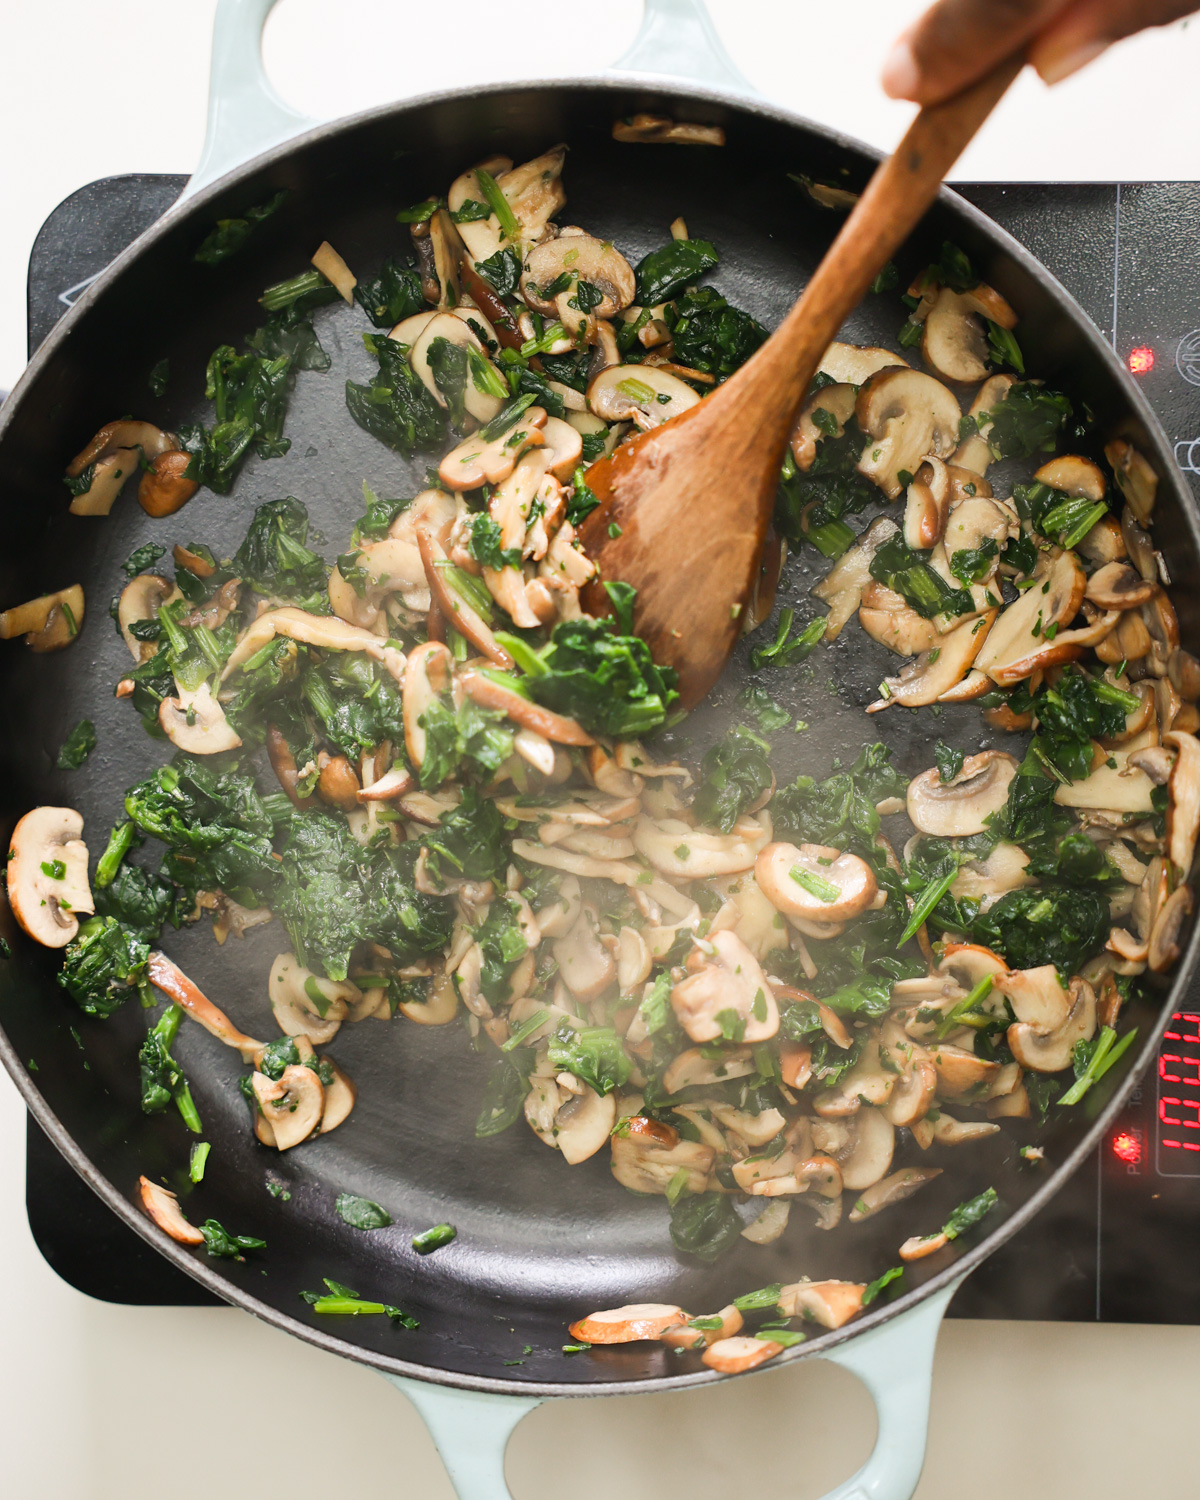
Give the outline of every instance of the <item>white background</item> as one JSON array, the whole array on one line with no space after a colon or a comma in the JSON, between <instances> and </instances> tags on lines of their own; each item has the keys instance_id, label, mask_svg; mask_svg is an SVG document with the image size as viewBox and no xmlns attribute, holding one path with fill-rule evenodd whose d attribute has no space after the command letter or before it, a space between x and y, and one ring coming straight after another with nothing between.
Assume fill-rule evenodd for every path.
<instances>
[{"instance_id":1,"label":"white background","mask_svg":"<svg viewBox=\"0 0 1200 1500\"><path fill-rule=\"evenodd\" d=\"M16 1090L0 1080L0 1280L6 1308L0 1345L0 1426L5 1494L25 1500L199 1500L244 1487L447 1500L452 1492L409 1405L367 1369L339 1364L230 1310L129 1309L92 1302L61 1283L40 1258L24 1220L24 1118ZM918 1500L1008 1500L1013 1493L1068 1500L1196 1492L1188 1445L1200 1366L1200 1329L982 1323L948 1322L938 1350L929 1459ZM24 280L29 249L41 221L70 191L100 176L130 171L187 172L200 155L213 0L8 0L0 16L5 65L0 104L0 389L11 387L25 362ZM556 1404L528 1418L510 1446L509 1475L516 1500L687 1492L693 1500L748 1495L808 1500L851 1472L872 1443L871 1404L852 1378L821 1365L791 1369L703 1393ZM608 65L633 40L640 0L606 0L602 7L528 0L514 12L487 0L396 4L394 0L284 0L267 28L266 57L277 86L298 108L326 117L440 87L494 79L565 75ZM961 180L1200 179L1200 24L1142 36L1052 92L1023 78L959 166ZM874 81L889 38L922 7L913 0L711 0L711 13L736 64L768 97L883 147L896 141L911 111L882 99Z\"/></svg>"}]
</instances>

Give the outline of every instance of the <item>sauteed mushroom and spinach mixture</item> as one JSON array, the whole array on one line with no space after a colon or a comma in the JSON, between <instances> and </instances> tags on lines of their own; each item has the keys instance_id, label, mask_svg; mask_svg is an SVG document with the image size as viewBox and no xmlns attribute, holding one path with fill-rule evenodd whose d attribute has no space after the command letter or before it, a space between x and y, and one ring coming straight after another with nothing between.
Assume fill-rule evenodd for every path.
<instances>
[{"instance_id":1,"label":"sauteed mushroom and spinach mixture","mask_svg":"<svg viewBox=\"0 0 1200 1500\"><path fill-rule=\"evenodd\" d=\"M1015 312L951 244L908 288L893 349L831 345L794 431L760 590L746 612L756 643L740 721L696 762L676 754L674 674L636 636L637 598L620 580L597 580L575 530L594 505L586 466L625 439L694 405L754 353L766 332L709 284L719 251L676 220L669 241L636 264L586 229L556 222L565 202L562 147L522 165L492 158L401 216L413 244L364 282L324 243L306 270L262 294L265 321L241 349L218 348L206 370L214 421L169 433L141 419L110 422L67 467L72 513L106 516L130 476L149 515L173 516L201 486L229 494L245 458L285 452L289 394L298 374L329 368L313 314L339 295L360 311L376 374L346 387L347 417L396 453L432 464L417 496L349 503L335 561L315 550L301 497L260 504L233 556L219 556L185 530L133 553L112 615L132 661L114 691L175 754L127 794L107 843L92 861L74 810L40 806L16 825L6 871L12 913L31 938L64 952L59 983L87 1015L103 1019L130 1002L155 1007L140 1055L143 1109L176 1110L199 1143L203 1123L171 1043L185 1017L224 1041L262 1148L287 1152L347 1121L356 1087L328 1049L350 1024L436 1025L493 1059L475 1130L481 1142L515 1125L582 1171L608 1170L631 1192L660 1197L678 1251L712 1260L739 1240L775 1242L793 1217L836 1235L908 1198L1004 1123L1033 1163L1046 1116L1073 1107L1134 1041L1121 1013L1134 989L1178 959L1200 812L1200 663L1183 649L1152 529L1156 474L1127 441L1096 448L1068 398L1025 372ZM867 710L885 742L889 714L920 711L971 701L1013 748L964 754L938 742L933 765L906 783L871 735L853 764L777 786L771 744L799 729L771 692L843 632L863 630L899 658ZM750 1367L802 1338L793 1320L840 1327L901 1272L872 1283L802 1280L749 1295L710 1317L651 1302L597 1313L572 1326L575 1346L658 1337L726 1372ZM280 935L267 990L231 1017L157 946L208 913L218 943L268 921ZM0 614L0 634L46 651L70 646L85 611L79 585ZM143 1177L145 1210L175 1239L236 1255L262 1243L189 1222L174 1194ZM805 628L785 609L767 630L782 559L805 549L829 562ZM991 1189L896 1248L901 1263L937 1254L997 1202ZM217 227L197 256L218 264L274 209L271 203ZM314 1310L400 1312L333 1285ZM78 765L96 739L86 720L64 745L61 766ZM668 123L638 118L619 127L626 139L670 139ZM988 468L1015 458L1025 477L994 492ZM379 1206L351 1199L350 1222L389 1223ZM740 1333L746 1311L773 1315L758 1337ZM886 297L902 285L891 266L874 289ZM190 1175L202 1178L208 1146L196 1144Z\"/></svg>"}]
</instances>

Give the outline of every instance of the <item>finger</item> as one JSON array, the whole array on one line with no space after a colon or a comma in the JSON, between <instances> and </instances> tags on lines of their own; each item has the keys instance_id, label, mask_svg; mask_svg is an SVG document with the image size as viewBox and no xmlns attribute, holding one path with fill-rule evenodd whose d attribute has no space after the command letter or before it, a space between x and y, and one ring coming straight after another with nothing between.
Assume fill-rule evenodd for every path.
<instances>
[{"instance_id":1,"label":"finger","mask_svg":"<svg viewBox=\"0 0 1200 1500\"><path fill-rule=\"evenodd\" d=\"M1195 11L1195 0L1075 0L1034 40L1028 58L1046 84L1054 84L1070 76L1107 49L1110 45L1143 29L1169 24Z\"/></svg>"},{"instance_id":2,"label":"finger","mask_svg":"<svg viewBox=\"0 0 1200 1500\"><path fill-rule=\"evenodd\" d=\"M882 76L883 88L892 97L909 99L922 104L935 103L960 91L1047 28L1072 0L939 0L895 45L886 62Z\"/></svg>"}]
</instances>

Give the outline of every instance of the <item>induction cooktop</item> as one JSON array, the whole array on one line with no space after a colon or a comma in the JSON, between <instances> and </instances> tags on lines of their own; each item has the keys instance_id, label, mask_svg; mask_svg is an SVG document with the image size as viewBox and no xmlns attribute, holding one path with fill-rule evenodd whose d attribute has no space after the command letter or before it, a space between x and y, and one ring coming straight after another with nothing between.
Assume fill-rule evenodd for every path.
<instances>
[{"instance_id":1,"label":"induction cooktop","mask_svg":"<svg viewBox=\"0 0 1200 1500\"><path fill-rule=\"evenodd\" d=\"M1096 1152L1044 1211L969 1278L951 1303L950 1316L1200 1324L1200 1017L1200 980L1167 1029L1157 1060ZM1102 329L1143 389L1172 440L1177 461L1200 498L1200 183L965 185L958 189L1048 266ZM124 1303L198 1305L216 1300L152 1249L102 1204L30 1119L27 1144L27 1212L32 1232L47 1262L70 1284L97 1298ZM66 199L46 221L33 247L28 280L29 353L107 264L175 201L187 178L133 174L94 182Z\"/></svg>"}]
</instances>

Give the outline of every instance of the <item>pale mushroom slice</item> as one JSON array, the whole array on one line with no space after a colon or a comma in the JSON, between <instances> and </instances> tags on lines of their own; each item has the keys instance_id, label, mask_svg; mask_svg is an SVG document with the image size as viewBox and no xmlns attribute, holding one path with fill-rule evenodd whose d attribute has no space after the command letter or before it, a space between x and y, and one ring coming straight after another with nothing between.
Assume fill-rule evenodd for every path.
<instances>
[{"instance_id":1,"label":"pale mushroom slice","mask_svg":"<svg viewBox=\"0 0 1200 1500\"><path fill-rule=\"evenodd\" d=\"M263 1142L283 1151L291 1149L309 1138L320 1127L325 1101L325 1090L316 1071L304 1064L294 1064L285 1068L276 1082L259 1072L252 1073L252 1089L261 1121L269 1130L268 1138ZM260 1141L267 1132L259 1132Z\"/></svg>"},{"instance_id":2,"label":"pale mushroom slice","mask_svg":"<svg viewBox=\"0 0 1200 1500\"><path fill-rule=\"evenodd\" d=\"M1105 446L1105 456L1111 467L1117 484L1139 526L1146 527L1151 524L1158 484L1157 473L1141 453L1125 439L1115 439Z\"/></svg>"},{"instance_id":3,"label":"pale mushroom slice","mask_svg":"<svg viewBox=\"0 0 1200 1500\"><path fill-rule=\"evenodd\" d=\"M319 976L299 962L292 952L277 955L273 963L268 982L268 996L276 1023L285 1035L306 1037L316 1046L323 1046L331 1040L347 1015L348 1007L362 996L358 986L349 981L336 982Z\"/></svg>"},{"instance_id":4,"label":"pale mushroom slice","mask_svg":"<svg viewBox=\"0 0 1200 1500\"><path fill-rule=\"evenodd\" d=\"M129 582L120 594L117 622L123 639L135 662L140 664L157 653L157 642L140 640L132 633L131 626L137 623L155 620L159 607L175 598L181 597L176 587L166 579L155 574L141 573Z\"/></svg>"},{"instance_id":5,"label":"pale mushroom slice","mask_svg":"<svg viewBox=\"0 0 1200 1500\"><path fill-rule=\"evenodd\" d=\"M410 350L409 359L415 372L440 406L447 407L447 400L437 384L429 356L430 346L439 339L446 339L449 343L475 352L476 356L490 366L486 351L474 330L460 318L448 312L438 314L426 324ZM503 404L503 398L479 387L468 366L463 398L466 413L484 426L497 416ZM498 372L494 372L498 383L503 383Z\"/></svg>"},{"instance_id":6,"label":"pale mushroom slice","mask_svg":"<svg viewBox=\"0 0 1200 1500\"><path fill-rule=\"evenodd\" d=\"M544 241L528 250L520 285L521 294L530 308L543 314L554 315L569 329L577 322L589 319L610 319L633 302L636 291L635 273L627 260L613 245L586 234L564 235ZM577 298L579 282L586 282L600 294L600 301L588 314L569 306L570 299ZM545 290L556 285L564 276L569 284L549 297Z\"/></svg>"},{"instance_id":7,"label":"pale mushroom slice","mask_svg":"<svg viewBox=\"0 0 1200 1500\"><path fill-rule=\"evenodd\" d=\"M90 915L95 910L88 879L88 849L82 840L83 818L75 809L42 805L25 814L16 824L9 845L6 869L8 902L21 928L38 943L49 948L65 948L75 937L79 929L79 914Z\"/></svg>"},{"instance_id":8,"label":"pale mushroom slice","mask_svg":"<svg viewBox=\"0 0 1200 1500\"><path fill-rule=\"evenodd\" d=\"M894 678L885 678L881 686L882 698L867 706L867 713L879 712L894 704L910 708L930 705L945 700L968 677L996 619L996 611L992 610L974 619L969 618L946 634L937 636L931 649L924 651Z\"/></svg>"},{"instance_id":9,"label":"pale mushroom slice","mask_svg":"<svg viewBox=\"0 0 1200 1500\"><path fill-rule=\"evenodd\" d=\"M829 923L847 920L873 907L878 891L875 875L868 864L857 856L826 846L778 842L767 845L759 854L755 866L755 883L775 909L789 916L802 917L817 923Z\"/></svg>"},{"instance_id":10,"label":"pale mushroom slice","mask_svg":"<svg viewBox=\"0 0 1200 1500\"><path fill-rule=\"evenodd\" d=\"M918 831L936 837L964 837L984 832L990 818L1005 806L1011 782L1017 771L1017 763L1013 757L1001 751L986 751L965 758L960 770L949 782L943 782L939 768L934 767L912 780L907 790L906 803L909 819Z\"/></svg>"},{"instance_id":11,"label":"pale mushroom slice","mask_svg":"<svg viewBox=\"0 0 1200 1500\"><path fill-rule=\"evenodd\" d=\"M865 592L873 582L870 572L871 562L879 548L900 532L897 524L886 517L877 517L812 591L815 597L829 605L824 641L829 642L835 640L844 626L859 607Z\"/></svg>"},{"instance_id":12,"label":"pale mushroom slice","mask_svg":"<svg viewBox=\"0 0 1200 1500\"><path fill-rule=\"evenodd\" d=\"M206 680L195 689L187 690L176 684L177 692L175 696L164 698L159 705L158 721L167 738L180 750L197 755L216 754L238 748L243 742L227 720L224 710Z\"/></svg>"},{"instance_id":13,"label":"pale mushroom slice","mask_svg":"<svg viewBox=\"0 0 1200 1500\"><path fill-rule=\"evenodd\" d=\"M974 663L1000 687L1008 687L1032 675L1034 671L1079 658L1084 646L1071 641L1064 627L1069 626L1082 605L1087 579L1075 553L1068 551L1061 553L1045 574L1035 576L1033 583L999 615Z\"/></svg>"},{"instance_id":14,"label":"pale mushroom slice","mask_svg":"<svg viewBox=\"0 0 1200 1500\"><path fill-rule=\"evenodd\" d=\"M888 349L875 346L856 346L835 341L826 349L819 366L819 372L837 383L862 386L875 374L882 370L897 367L908 368L908 362L900 355Z\"/></svg>"},{"instance_id":15,"label":"pale mushroom slice","mask_svg":"<svg viewBox=\"0 0 1200 1500\"><path fill-rule=\"evenodd\" d=\"M938 289L924 321L921 347L923 357L935 373L957 384L974 384L987 379L989 372L989 349L987 333L980 319L986 319L1008 330L1016 326L1017 316L1005 299L987 285L981 284L970 290L959 293L944 285Z\"/></svg>"},{"instance_id":16,"label":"pale mushroom slice","mask_svg":"<svg viewBox=\"0 0 1200 1500\"><path fill-rule=\"evenodd\" d=\"M706 1086L749 1075L755 1071L750 1047L728 1049L718 1057L708 1057L699 1047L687 1049L671 1061L663 1075L663 1086L669 1094L675 1094L686 1088Z\"/></svg>"},{"instance_id":17,"label":"pale mushroom slice","mask_svg":"<svg viewBox=\"0 0 1200 1500\"><path fill-rule=\"evenodd\" d=\"M1075 977L1070 984L1067 1012L1058 1025L1048 1028L1018 1021L1008 1028L1007 1037L1009 1047L1020 1066L1030 1071L1049 1073L1060 1072L1071 1065L1074 1048L1078 1042L1090 1040L1096 1030L1096 1004L1094 991L1086 981Z\"/></svg>"},{"instance_id":18,"label":"pale mushroom slice","mask_svg":"<svg viewBox=\"0 0 1200 1500\"><path fill-rule=\"evenodd\" d=\"M733 931L721 931L711 937L709 960L672 987L671 1002L675 1016L692 1041L700 1044L723 1039L746 1045L764 1041L777 1034L780 1019L774 993L756 958Z\"/></svg>"},{"instance_id":19,"label":"pale mushroom slice","mask_svg":"<svg viewBox=\"0 0 1200 1500\"><path fill-rule=\"evenodd\" d=\"M863 1191L855 1203L849 1215L849 1223L858 1223L893 1205L910 1197L928 1182L940 1175L941 1168L928 1169L907 1167L891 1174ZM986 1133L993 1133L999 1127L987 1126Z\"/></svg>"},{"instance_id":20,"label":"pale mushroom slice","mask_svg":"<svg viewBox=\"0 0 1200 1500\"><path fill-rule=\"evenodd\" d=\"M205 996L194 983L165 955L157 950L150 953L147 965L147 979L183 1009L199 1024L225 1044L238 1050L244 1062L250 1063L266 1044L242 1033L218 1007Z\"/></svg>"},{"instance_id":21,"label":"pale mushroom slice","mask_svg":"<svg viewBox=\"0 0 1200 1500\"><path fill-rule=\"evenodd\" d=\"M542 407L532 406L520 415L501 432L492 438L486 429L466 439L450 451L441 461L438 472L443 483L454 491L469 491L480 487L484 484L499 485L512 473L517 461L527 449L540 446L546 442L545 428L548 416Z\"/></svg>"},{"instance_id":22,"label":"pale mushroom slice","mask_svg":"<svg viewBox=\"0 0 1200 1500\"><path fill-rule=\"evenodd\" d=\"M856 419L868 438L857 466L859 471L879 487L889 499L897 499L903 491L902 473L915 474L927 457L949 459L957 445L961 413L958 401L950 390L934 377L909 369L885 369L870 377L859 393L856 404Z\"/></svg>"},{"instance_id":23,"label":"pale mushroom slice","mask_svg":"<svg viewBox=\"0 0 1200 1500\"><path fill-rule=\"evenodd\" d=\"M1107 483L1103 473L1095 463L1079 455L1058 455L1042 465L1033 476L1035 482L1044 484L1073 498L1085 498L1097 503L1106 499Z\"/></svg>"},{"instance_id":24,"label":"pale mushroom slice","mask_svg":"<svg viewBox=\"0 0 1200 1500\"><path fill-rule=\"evenodd\" d=\"M988 1098L1001 1067L998 1063L978 1056L964 1048L945 1043L939 1043L929 1047L929 1054L938 1074L938 1098L979 1102Z\"/></svg>"},{"instance_id":25,"label":"pale mushroom slice","mask_svg":"<svg viewBox=\"0 0 1200 1500\"><path fill-rule=\"evenodd\" d=\"M828 436L842 438L846 425L854 415L857 391L855 386L844 382L823 386L812 396L801 410L792 433L790 441L797 468L803 472L810 470L816 458L819 445Z\"/></svg>"},{"instance_id":26,"label":"pale mushroom slice","mask_svg":"<svg viewBox=\"0 0 1200 1500\"><path fill-rule=\"evenodd\" d=\"M721 146L725 144L725 132L722 127L691 122L678 122L667 116L644 112L638 112L614 121L611 132L613 140L624 143L638 143Z\"/></svg>"},{"instance_id":27,"label":"pale mushroom slice","mask_svg":"<svg viewBox=\"0 0 1200 1500\"><path fill-rule=\"evenodd\" d=\"M728 834L708 833L675 818L653 819L644 815L638 818L632 837L636 850L659 873L673 879L691 880L732 874L751 869L761 851L770 840L771 827L769 815L765 812L755 817L744 815Z\"/></svg>"},{"instance_id":28,"label":"pale mushroom slice","mask_svg":"<svg viewBox=\"0 0 1200 1500\"><path fill-rule=\"evenodd\" d=\"M587 393L588 407L594 415L608 422L633 421L641 430L650 430L698 404L701 398L694 389L676 376L656 366L640 364L636 365L618 365L604 370L590 383Z\"/></svg>"},{"instance_id":29,"label":"pale mushroom slice","mask_svg":"<svg viewBox=\"0 0 1200 1500\"><path fill-rule=\"evenodd\" d=\"M613 1309L596 1312L570 1325L570 1332L577 1340L590 1344L613 1344L658 1339L668 1329L688 1321L688 1315L676 1304L644 1303L627 1305Z\"/></svg>"},{"instance_id":30,"label":"pale mushroom slice","mask_svg":"<svg viewBox=\"0 0 1200 1500\"><path fill-rule=\"evenodd\" d=\"M623 1186L635 1192L663 1196L682 1171L684 1189L692 1194L706 1191L714 1160L713 1147L680 1138L675 1129L640 1116L632 1116L611 1138L611 1168L614 1178Z\"/></svg>"},{"instance_id":31,"label":"pale mushroom slice","mask_svg":"<svg viewBox=\"0 0 1200 1500\"><path fill-rule=\"evenodd\" d=\"M976 422L976 431L958 446L953 459L955 465L984 476L994 457L987 436L991 428L990 416L1005 399L1016 380L1013 375L997 374L987 379L976 394L968 414Z\"/></svg>"},{"instance_id":32,"label":"pale mushroom slice","mask_svg":"<svg viewBox=\"0 0 1200 1500\"><path fill-rule=\"evenodd\" d=\"M151 464L162 455L178 449L178 439L150 423L131 419L124 419L106 424L67 466L68 479L81 482L91 469L90 481L86 489L78 490L73 486L73 497L69 509L72 514L107 516L129 477L139 471L141 457Z\"/></svg>"},{"instance_id":33,"label":"pale mushroom slice","mask_svg":"<svg viewBox=\"0 0 1200 1500\"><path fill-rule=\"evenodd\" d=\"M985 585L994 574L999 562L999 551L1003 549L1009 536L1010 518L1004 508L991 497L979 494L952 502L941 539L947 560L956 585L961 583L954 571L955 556L960 552L976 552L988 542L996 544L997 556L988 572L980 581ZM986 481L980 479L980 487L986 487Z\"/></svg>"},{"instance_id":34,"label":"pale mushroom slice","mask_svg":"<svg viewBox=\"0 0 1200 1500\"><path fill-rule=\"evenodd\" d=\"M39 654L59 650L69 645L78 637L84 617L85 600L82 585L76 584L0 612L0 641L24 635L26 645Z\"/></svg>"},{"instance_id":35,"label":"pale mushroom slice","mask_svg":"<svg viewBox=\"0 0 1200 1500\"><path fill-rule=\"evenodd\" d=\"M597 915L594 908L584 905L571 929L552 941L552 952L563 982L576 998L586 1003L597 1000L612 986L617 977L617 965L611 952L599 939Z\"/></svg>"},{"instance_id":36,"label":"pale mushroom slice","mask_svg":"<svg viewBox=\"0 0 1200 1500\"><path fill-rule=\"evenodd\" d=\"M1144 770L1130 763L1130 757L1138 752L1127 749L1117 748L1110 751L1105 759L1082 780L1069 783L1061 783L1055 788L1054 801L1061 806L1089 810L1102 810L1119 814L1150 814L1153 809L1152 796L1154 784Z\"/></svg>"},{"instance_id":37,"label":"pale mushroom slice","mask_svg":"<svg viewBox=\"0 0 1200 1500\"><path fill-rule=\"evenodd\" d=\"M204 1237L200 1230L191 1224L183 1213L175 1193L141 1175L138 1180L139 1192L145 1212L156 1225L178 1243L190 1246L197 1246L204 1243Z\"/></svg>"},{"instance_id":38,"label":"pale mushroom slice","mask_svg":"<svg viewBox=\"0 0 1200 1500\"><path fill-rule=\"evenodd\" d=\"M601 1095L580 1080L572 1080L573 1088L565 1088L554 1079L534 1077L524 1103L525 1117L535 1134L546 1144L560 1151L568 1164L575 1165L589 1159L607 1144L616 1121L616 1099L614 1094Z\"/></svg>"},{"instance_id":39,"label":"pale mushroom slice","mask_svg":"<svg viewBox=\"0 0 1200 1500\"><path fill-rule=\"evenodd\" d=\"M989 906L998 896L1034 883L1027 871L1029 856L1015 844L1001 841L981 860L969 860L962 865L951 887L951 893L957 900L972 899Z\"/></svg>"},{"instance_id":40,"label":"pale mushroom slice","mask_svg":"<svg viewBox=\"0 0 1200 1500\"><path fill-rule=\"evenodd\" d=\"M1178 753L1168 781L1168 804L1166 816L1167 852L1178 878L1189 879L1200 826L1200 743L1194 735L1178 730L1172 730L1163 736L1163 743Z\"/></svg>"},{"instance_id":41,"label":"pale mushroom slice","mask_svg":"<svg viewBox=\"0 0 1200 1500\"><path fill-rule=\"evenodd\" d=\"M272 639L281 636L326 650L362 652L387 666L394 676L402 675L404 658L402 653L389 646L383 638L364 628L356 626L334 616L311 614L292 605L265 610L243 633L225 665L221 678L222 683Z\"/></svg>"},{"instance_id":42,"label":"pale mushroom slice","mask_svg":"<svg viewBox=\"0 0 1200 1500\"><path fill-rule=\"evenodd\" d=\"M930 551L943 539L951 501L951 480L946 466L940 459L930 458L921 464L908 485L903 533L905 542L912 550Z\"/></svg>"}]
</instances>

